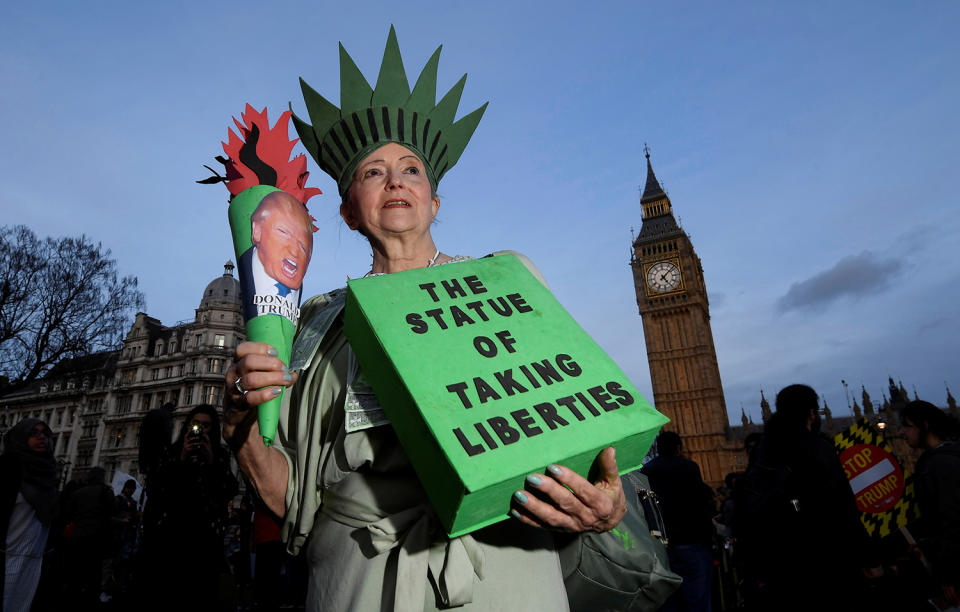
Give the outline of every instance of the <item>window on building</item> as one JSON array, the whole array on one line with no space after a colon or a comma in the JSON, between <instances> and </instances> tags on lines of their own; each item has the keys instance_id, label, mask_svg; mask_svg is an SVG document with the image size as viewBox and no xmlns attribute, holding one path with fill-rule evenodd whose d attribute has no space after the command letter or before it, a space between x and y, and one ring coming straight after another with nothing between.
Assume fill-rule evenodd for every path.
<instances>
[{"instance_id":1,"label":"window on building","mask_svg":"<svg viewBox=\"0 0 960 612\"><path fill-rule=\"evenodd\" d=\"M66 388L69 390L75 388L76 384L75 385L75 380L71 378L70 380L69 378L66 384Z\"/></svg>"},{"instance_id":2,"label":"window on building","mask_svg":"<svg viewBox=\"0 0 960 612\"><path fill-rule=\"evenodd\" d=\"M131 410L133 397L129 395L127 395L119 398L117 402L117 414L120 415L128 414Z\"/></svg>"},{"instance_id":3,"label":"window on building","mask_svg":"<svg viewBox=\"0 0 960 612\"><path fill-rule=\"evenodd\" d=\"M195 341L196 339L195 345L196 347L200 347L202 343L202 334L199 333L195 335Z\"/></svg>"},{"instance_id":4,"label":"window on building","mask_svg":"<svg viewBox=\"0 0 960 612\"><path fill-rule=\"evenodd\" d=\"M211 358L209 361L209 365L208 370L212 373L220 373L222 365L223 359Z\"/></svg>"},{"instance_id":5,"label":"window on building","mask_svg":"<svg viewBox=\"0 0 960 612\"><path fill-rule=\"evenodd\" d=\"M59 380L55 382L53 386L53 390L54 392L62 390L61 389L61 380L60 382Z\"/></svg>"},{"instance_id":6,"label":"window on building","mask_svg":"<svg viewBox=\"0 0 960 612\"><path fill-rule=\"evenodd\" d=\"M161 341L157 341L156 345L155 346L155 356L159 356L163 354L164 343Z\"/></svg>"},{"instance_id":7,"label":"window on building","mask_svg":"<svg viewBox=\"0 0 960 612\"><path fill-rule=\"evenodd\" d=\"M169 345L169 352L171 353L175 353L177 345L175 341L171 340L170 344Z\"/></svg>"},{"instance_id":8,"label":"window on building","mask_svg":"<svg viewBox=\"0 0 960 612\"><path fill-rule=\"evenodd\" d=\"M152 393L144 393L141 400L141 410L146 411L150 410L151 406Z\"/></svg>"},{"instance_id":9,"label":"window on building","mask_svg":"<svg viewBox=\"0 0 960 612\"><path fill-rule=\"evenodd\" d=\"M214 406L218 406L220 402L221 387L213 385L204 385L203 401Z\"/></svg>"},{"instance_id":10,"label":"window on building","mask_svg":"<svg viewBox=\"0 0 960 612\"><path fill-rule=\"evenodd\" d=\"M174 404L174 405L178 405L180 393L180 389L178 389L171 391L171 393L170 402Z\"/></svg>"},{"instance_id":11,"label":"window on building","mask_svg":"<svg viewBox=\"0 0 960 612\"><path fill-rule=\"evenodd\" d=\"M216 334L215 337L214 341L214 345L217 347L222 348L225 346L225 336L222 334Z\"/></svg>"},{"instance_id":12,"label":"window on building","mask_svg":"<svg viewBox=\"0 0 960 612\"><path fill-rule=\"evenodd\" d=\"M189 349L189 338L185 337L183 340L182 348L185 351Z\"/></svg>"}]
</instances>

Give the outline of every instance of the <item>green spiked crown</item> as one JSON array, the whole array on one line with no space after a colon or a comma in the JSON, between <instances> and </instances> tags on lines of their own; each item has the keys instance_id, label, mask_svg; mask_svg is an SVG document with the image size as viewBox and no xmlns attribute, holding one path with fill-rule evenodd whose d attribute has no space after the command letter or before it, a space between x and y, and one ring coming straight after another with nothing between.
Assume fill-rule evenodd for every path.
<instances>
[{"instance_id":1,"label":"green spiked crown","mask_svg":"<svg viewBox=\"0 0 960 612\"><path fill-rule=\"evenodd\" d=\"M353 174L359 162L375 149L389 142L399 143L416 153L424 163L433 190L445 173L456 164L485 111L487 103L458 120L454 120L466 79L466 73L439 102L435 103L438 61L442 45L432 54L411 92L403 65L395 31L391 25L376 86L373 90L342 45L340 51L341 109L337 107L315 91L301 78L301 87L312 126L293 114L294 124L303 144L321 168L336 181L342 198L353 181Z\"/></svg>"}]
</instances>

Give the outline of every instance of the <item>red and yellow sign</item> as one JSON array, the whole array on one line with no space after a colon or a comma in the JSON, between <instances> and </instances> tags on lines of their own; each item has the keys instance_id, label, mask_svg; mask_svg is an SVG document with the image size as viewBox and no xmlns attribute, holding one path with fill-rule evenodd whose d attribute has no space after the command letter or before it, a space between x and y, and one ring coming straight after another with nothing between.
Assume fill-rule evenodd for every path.
<instances>
[{"instance_id":1,"label":"red and yellow sign","mask_svg":"<svg viewBox=\"0 0 960 612\"><path fill-rule=\"evenodd\" d=\"M862 418L834 437L835 447L861 511L861 521L869 535L884 538L917 518L914 487L912 475L903 469L891 452L882 434L872 426L866 418Z\"/></svg>"},{"instance_id":2,"label":"red and yellow sign","mask_svg":"<svg viewBox=\"0 0 960 612\"><path fill-rule=\"evenodd\" d=\"M872 513L879 513L891 510L902 497L905 483L903 471L895 458L881 447L871 444L857 444L843 451L839 457L856 499L857 505L861 512Z\"/></svg>"}]
</instances>

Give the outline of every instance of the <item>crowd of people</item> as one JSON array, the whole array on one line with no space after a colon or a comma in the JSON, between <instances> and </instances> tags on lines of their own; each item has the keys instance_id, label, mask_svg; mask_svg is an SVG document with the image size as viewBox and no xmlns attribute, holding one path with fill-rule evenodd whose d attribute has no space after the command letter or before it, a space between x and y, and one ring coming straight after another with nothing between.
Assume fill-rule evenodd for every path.
<instances>
[{"instance_id":1,"label":"crowd of people","mask_svg":"<svg viewBox=\"0 0 960 612\"><path fill-rule=\"evenodd\" d=\"M25 419L6 433L0 464L3 502L0 512L0 527L6 540L3 612L59 610L153 610L256 611L303 608L304 582L301 561L283 553L278 519L267 510L249 487L241 494L220 431L219 413L210 405L200 405L190 411L178 436L171 442L172 404L150 412L143 423L141 456L145 461L144 484L129 478L116 491L105 482L105 469L95 466L59 489L48 426L38 419ZM150 448L150 440L166 434L167 443Z\"/></svg>"},{"instance_id":2,"label":"crowd of people","mask_svg":"<svg viewBox=\"0 0 960 612\"><path fill-rule=\"evenodd\" d=\"M910 541L898 533L882 541L869 538L861 523L851 489L831 442L819 432L817 394L809 387L794 384L778 393L776 411L762 431L746 437L747 470L730 474L715 491L703 482L697 464L684 456L681 436L667 430L658 435L655 457L642 468L660 502L671 569L685 580L661 611L761 610L905 610L957 606L960 582L960 425L943 411L924 401L911 401L901 410L902 435L920 454L914 479L921 518L910 526ZM105 470L94 467L59 491L48 426L38 419L25 419L6 433L0 463L0 531L4 541L3 611L76 609L97 610L269 610L304 606L308 568L301 556L290 557L281 538L281 522L249 486L241 497L220 432L219 414L212 406L193 408L172 445L149 449L149 439L158 433L161 439L172 421L172 405L150 413L144 421L144 484L128 478L117 493L105 483Z\"/></svg>"},{"instance_id":3,"label":"crowd of people","mask_svg":"<svg viewBox=\"0 0 960 612\"><path fill-rule=\"evenodd\" d=\"M663 605L663 610L699 611L720 610L871 610L897 612L908 610L945 610L960 603L960 425L945 412L925 401L908 402L901 410L902 433L909 445L920 454L913 480L920 519L884 538L870 538L861 521L861 513L832 441L821 433L817 392L805 385L790 385L778 393L775 411L761 432L750 433L743 442L748 468L728 475L715 492L703 482L697 464L682 456L680 436L666 430L657 438L657 456L642 469L659 498L666 527L671 568L685 579L682 587Z\"/></svg>"}]
</instances>

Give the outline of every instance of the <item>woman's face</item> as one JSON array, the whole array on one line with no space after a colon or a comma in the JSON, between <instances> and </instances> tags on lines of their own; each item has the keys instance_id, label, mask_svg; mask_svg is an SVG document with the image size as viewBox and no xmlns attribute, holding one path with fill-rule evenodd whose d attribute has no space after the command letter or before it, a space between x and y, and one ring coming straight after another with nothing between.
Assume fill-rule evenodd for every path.
<instances>
[{"instance_id":1,"label":"woman's face","mask_svg":"<svg viewBox=\"0 0 960 612\"><path fill-rule=\"evenodd\" d=\"M341 215L349 228L360 231L369 237L376 238L406 234L427 234L439 207L439 199L434 196L423 163L417 155L401 145L394 143L389 143L374 151L359 163L354 175L354 180L349 189L349 204L341 204Z\"/></svg>"},{"instance_id":2,"label":"woman's face","mask_svg":"<svg viewBox=\"0 0 960 612\"><path fill-rule=\"evenodd\" d=\"M901 426L901 433L908 445L912 448L921 448L922 442L920 429L908 419L905 418Z\"/></svg>"},{"instance_id":3,"label":"woman's face","mask_svg":"<svg viewBox=\"0 0 960 612\"><path fill-rule=\"evenodd\" d=\"M38 423L28 432L27 445L30 450L37 453L44 453L49 450L51 441L52 433L47 425L43 423Z\"/></svg>"}]
</instances>

